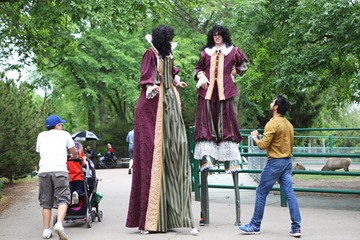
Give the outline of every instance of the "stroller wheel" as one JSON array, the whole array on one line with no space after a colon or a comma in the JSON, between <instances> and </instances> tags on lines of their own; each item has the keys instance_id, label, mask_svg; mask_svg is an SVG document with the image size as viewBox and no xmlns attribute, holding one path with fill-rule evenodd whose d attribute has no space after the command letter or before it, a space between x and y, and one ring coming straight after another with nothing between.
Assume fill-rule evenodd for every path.
<instances>
[{"instance_id":1,"label":"stroller wheel","mask_svg":"<svg viewBox=\"0 0 360 240\"><path fill-rule=\"evenodd\" d=\"M86 219L87 227L90 228L92 227L92 214L89 212L88 211Z\"/></svg>"},{"instance_id":2,"label":"stroller wheel","mask_svg":"<svg viewBox=\"0 0 360 240\"><path fill-rule=\"evenodd\" d=\"M103 212L104 211L100 210L97 215L98 221L101 222L103 218Z\"/></svg>"},{"instance_id":3,"label":"stroller wheel","mask_svg":"<svg viewBox=\"0 0 360 240\"><path fill-rule=\"evenodd\" d=\"M92 210L91 215L92 215L92 219L95 220L97 216L96 211L94 210Z\"/></svg>"}]
</instances>

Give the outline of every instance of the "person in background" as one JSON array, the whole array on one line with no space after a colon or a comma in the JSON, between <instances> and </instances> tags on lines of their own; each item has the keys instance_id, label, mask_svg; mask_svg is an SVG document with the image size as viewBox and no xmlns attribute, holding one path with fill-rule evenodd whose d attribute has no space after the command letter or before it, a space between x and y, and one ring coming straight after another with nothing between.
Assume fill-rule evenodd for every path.
<instances>
[{"instance_id":1,"label":"person in background","mask_svg":"<svg viewBox=\"0 0 360 240\"><path fill-rule=\"evenodd\" d=\"M267 151L267 162L261 174L259 183L256 192L256 196L254 212L250 223L238 228L245 234L259 234L261 223L263 218L266 201L267 196L272 188L276 181L280 183L280 187L284 191L290 212L291 224L290 235L296 237L301 237L301 217L298 203L292 184L292 153L294 141L294 129L292 125L284 116L289 107L288 101L284 96L280 95L270 103L270 109L272 112L272 117L268 123L265 126L263 137L260 141L258 138L259 133L256 130L251 132L252 139L259 149Z\"/></svg>"},{"instance_id":2,"label":"person in background","mask_svg":"<svg viewBox=\"0 0 360 240\"><path fill-rule=\"evenodd\" d=\"M114 153L114 149L112 147L110 143L108 143L107 146L107 153L112 154Z\"/></svg>"},{"instance_id":3,"label":"person in background","mask_svg":"<svg viewBox=\"0 0 360 240\"><path fill-rule=\"evenodd\" d=\"M39 133L36 144L36 150L40 155L38 178L39 178L39 193L38 197L42 211L42 215L44 227L43 234L43 238L47 239L52 236L52 229L50 225L52 208L57 208L57 221L54 227L54 232L56 232L61 240L67 240L68 237L62 224L67 211L67 208L70 202L69 180L67 166L67 151L68 149L74 158L78 157L74 142L70 134L62 129L63 124L67 122L56 115L49 115L45 121L46 131Z\"/></svg>"},{"instance_id":4,"label":"person in background","mask_svg":"<svg viewBox=\"0 0 360 240\"><path fill-rule=\"evenodd\" d=\"M105 167L105 163L106 161L104 160L108 159L112 159L114 162L115 160L116 162L117 158L114 153L114 149L113 149L111 144L109 142L107 145L107 149L105 153L104 157L100 158L100 166Z\"/></svg>"},{"instance_id":5,"label":"person in background","mask_svg":"<svg viewBox=\"0 0 360 240\"><path fill-rule=\"evenodd\" d=\"M93 158L94 153L93 149L89 146L87 146L85 150L85 154L87 157L87 158L92 160Z\"/></svg>"},{"instance_id":6,"label":"person in background","mask_svg":"<svg viewBox=\"0 0 360 240\"><path fill-rule=\"evenodd\" d=\"M170 229L179 228L191 228L191 234L197 235L198 231L194 226L191 205L191 174L188 144L185 125L182 118L180 98L177 86L184 88L188 85L180 80L178 74L180 70L174 67L172 52L176 44L171 42L174 36L174 29L168 26L160 26L153 29L152 34L145 37L151 45L144 54L141 65L140 81L141 91L137 104L134 117L134 146L132 182L126 226L130 228L138 228L143 235L152 232L166 232Z\"/></svg>"},{"instance_id":7,"label":"person in background","mask_svg":"<svg viewBox=\"0 0 360 240\"><path fill-rule=\"evenodd\" d=\"M72 205L80 203L79 202L79 196L83 195L84 193L84 175L83 166L85 169L88 163L86 159L86 157L83 150L82 144L78 142L75 142L75 149L76 147L78 157L81 161L81 163L80 163L76 161L67 161L67 165L68 169L70 186L71 199L71 203Z\"/></svg>"},{"instance_id":8,"label":"person in background","mask_svg":"<svg viewBox=\"0 0 360 240\"><path fill-rule=\"evenodd\" d=\"M128 151L130 159L129 163L128 174L131 175L131 171L133 164L133 153L134 137L134 130L132 130L127 134L126 141L128 144Z\"/></svg>"},{"instance_id":9,"label":"person in background","mask_svg":"<svg viewBox=\"0 0 360 240\"><path fill-rule=\"evenodd\" d=\"M237 115L234 105L234 97L239 94L234 81L235 75L243 75L249 67L249 61L246 55L236 46L232 42L229 31L226 27L220 25L216 25L211 28L207 34L207 43L202 49L200 58L195 67L195 78L198 97L194 136L195 145L194 158L199 160L201 175L201 204L200 225L209 224L209 203L207 178L209 169L214 169L214 165L216 161L223 162L226 173L232 174L234 185L236 209L236 219L235 224L240 226L240 195L238 185L238 173L241 169L240 165L241 157L238 145L242 139L237 122Z\"/></svg>"},{"instance_id":10,"label":"person in background","mask_svg":"<svg viewBox=\"0 0 360 240\"><path fill-rule=\"evenodd\" d=\"M112 158L114 157L114 149L113 149L111 144L109 142L107 145L107 152L105 154L107 157Z\"/></svg>"}]
</instances>

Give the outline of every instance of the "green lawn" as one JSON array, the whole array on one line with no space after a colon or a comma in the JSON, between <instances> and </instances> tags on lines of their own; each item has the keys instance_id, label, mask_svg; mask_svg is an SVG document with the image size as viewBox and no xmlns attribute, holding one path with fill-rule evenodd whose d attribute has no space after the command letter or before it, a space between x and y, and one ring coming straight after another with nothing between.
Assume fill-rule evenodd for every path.
<instances>
[{"instance_id":1,"label":"green lawn","mask_svg":"<svg viewBox=\"0 0 360 240\"><path fill-rule=\"evenodd\" d=\"M301 174L297 174L293 176L293 179L306 180L324 180L331 179L329 180L338 179L350 179L358 177L359 176L350 176L332 175L319 175ZM360 172L360 169L356 169L354 170L350 170L350 172Z\"/></svg>"}]
</instances>

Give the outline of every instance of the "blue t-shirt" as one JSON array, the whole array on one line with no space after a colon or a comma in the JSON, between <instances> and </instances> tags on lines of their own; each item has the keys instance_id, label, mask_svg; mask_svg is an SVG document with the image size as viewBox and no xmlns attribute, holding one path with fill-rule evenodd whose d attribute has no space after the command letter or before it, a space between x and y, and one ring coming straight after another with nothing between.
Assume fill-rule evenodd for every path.
<instances>
[{"instance_id":1,"label":"blue t-shirt","mask_svg":"<svg viewBox=\"0 0 360 240\"><path fill-rule=\"evenodd\" d=\"M134 130L131 130L128 134L126 138L126 142L128 142L129 146L129 148L133 147L134 141Z\"/></svg>"}]
</instances>

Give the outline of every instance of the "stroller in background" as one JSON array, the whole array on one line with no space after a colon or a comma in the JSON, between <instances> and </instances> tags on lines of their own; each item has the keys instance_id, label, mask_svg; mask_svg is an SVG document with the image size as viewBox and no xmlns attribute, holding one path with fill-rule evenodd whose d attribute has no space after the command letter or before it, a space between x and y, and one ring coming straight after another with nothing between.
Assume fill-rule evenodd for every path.
<instances>
[{"instance_id":1,"label":"stroller in background","mask_svg":"<svg viewBox=\"0 0 360 240\"><path fill-rule=\"evenodd\" d=\"M89 159L87 159L87 168L85 172L83 172L84 178L83 185L84 183L84 194L79 196L79 202L80 203L68 206L67 212L64 221L67 223L81 222L85 222L88 228L91 228L93 222L97 218L98 221L101 222L103 218L103 212L99 208L99 203L102 198L102 194L97 192L97 187L99 180L96 176L95 168L93 162ZM73 161L77 162L81 165L82 159L68 159L68 161ZM56 214L53 219L54 226L57 220Z\"/></svg>"}]
</instances>

